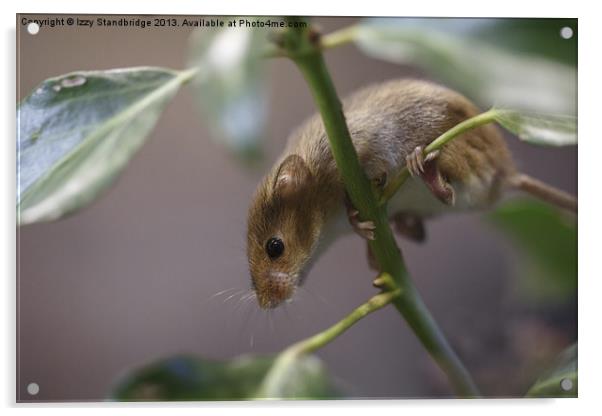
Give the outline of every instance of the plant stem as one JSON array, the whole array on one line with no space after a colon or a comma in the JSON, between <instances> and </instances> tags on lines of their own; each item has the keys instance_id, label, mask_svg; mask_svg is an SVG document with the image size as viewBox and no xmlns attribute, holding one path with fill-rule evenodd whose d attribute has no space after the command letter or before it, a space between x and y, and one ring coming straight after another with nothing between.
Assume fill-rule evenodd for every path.
<instances>
[{"instance_id":1,"label":"plant stem","mask_svg":"<svg viewBox=\"0 0 602 416\"><path fill-rule=\"evenodd\" d=\"M181 79L183 84L185 84L189 82L198 74L199 70L200 69L195 67L195 68L186 69L186 70L179 71L180 73L178 76L179 79Z\"/></svg>"},{"instance_id":2,"label":"plant stem","mask_svg":"<svg viewBox=\"0 0 602 416\"><path fill-rule=\"evenodd\" d=\"M337 47L342 45L353 41L355 37L358 32L358 25L351 25L335 31L321 37L320 42L320 48L323 50Z\"/></svg>"},{"instance_id":3,"label":"plant stem","mask_svg":"<svg viewBox=\"0 0 602 416\"><path fill-rule=\"evenodd\" d=\"M287 31L288 38L285 43L286 47L294 49L289 54L300 69L308 84L322 118L330 144L332 153L351 201L359 212L361 219L374 221L376 239L369 242L370 248L380 266L381 272L391 275L396 289L401 289L401 293L393 302L432 357L446 373L457 394L468 397L474 397L480 395L471 377L449 344L422 301L408 274L400 251L397 246L388 222L386 207L378 205L371 185L360 164L348 130L340 101L321 54L319 40L310 28Z\"/></svg>"},{"instance_id":4,"label":"plant stem","mask_svg":"<svg viewBox=\"0 0 602 416\"><path fill-rule=\"evenodd\" d=\"M359 30L358 25L350 25L332 32L321 37L318 45L315 46L323 50L334 48L352 42L355 38ZM262 55L264 58L287 57L292 57L289 49L280 47L273 44L271 44L263 51Z\"/></svg>"},{"instance_id":5,"label":"plant stem","mask_svg":"<svg viewBox=\"0 0 602 416\"><path fill-rule=\"evenodd\" d=\"M256 397L265 398L275 398L281 396L280 389L288 377L290 370L300 356L305 354L309 354L323 347L335 339L361 319L373 312L378 310L389 304L400 295L401 290L397 288L390 275L383 273L374 281L384 290L379 294L374 296L366 302L355 309L351 313L341 320L327 329L304 340L298 342L285 349L278 357L265 377L257 392Z\"/></svg>"},{"instance_id":6,"label":"plant stem","mask_svg":"<svg viewBox=\"0 0 602 416\"><path fill-rule=\"evenodd\" d=\"M390 275L384 273L379 279L385 278L389 280L389 284L392 289L383 292L370 298L367 302L359 306L343 319L329 328L307 339L292 345L290 348L300 354L311 353L321 348L332 341L360 320L369 314L384 307L395 299L400 295L401 291L394 283Z\"/></svg>"},{"instance_id":7,"label":"plant stem","mask_svg":"<svg viewBox=\"0 0 602 416\"><path fill-rule=\"evenodd\" d=\"M458 124L438 137L424 149L423 154L426 155L434 151L439 149L450 141L469 130L473 129L482 125L496 121L497 112L495 108L468 119ZM397 191L409 177L409 172L405 166L400 172L384 189L379 201L379 205L384 205Z\"/></svg>"}]
</instances>

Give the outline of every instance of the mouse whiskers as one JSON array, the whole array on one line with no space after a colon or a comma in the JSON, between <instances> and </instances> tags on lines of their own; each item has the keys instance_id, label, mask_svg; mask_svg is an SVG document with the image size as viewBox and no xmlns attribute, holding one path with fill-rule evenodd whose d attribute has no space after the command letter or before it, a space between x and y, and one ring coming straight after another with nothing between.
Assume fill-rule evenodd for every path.
<instances>
[{"instance_id":1,"label":"mouse whiskers","mask_svg":"<svg viewBox=\"0 0 602 416\"><path fill-rule=\"evenodd\" d=\"M234 298L238 296L241 296L245 294L247 290L248 289L241 289L237 291L228 295L224 300L223 303L225 303Z\"/></svg>"},{"instance_id":2,"label":"mouse whiskers","mask_svg":"<svg viewBox=\"0 0 602 416\"><path fill-rule=\"evenodd\" d=\"M214 299L214 298L222 296L239 288L237 287L233 287L231 288L225 289L217 292L210 296L209 299Z\"/></svg>"},{"instance_id":3,"label":"mouse whiskers","mask_svg":"<svg viewBox=\"0 0 602 416\"><path fill-rule=\"evenodd\" d=\"M244 303L248 303L251 301L256 300L257 296L255 292L251 289L245 294L242 295L240 299L240 302Z\"/></svg>"},{"instance_id":4,"label":"mouse whiskers","mask_svg":"<svg viewBox=\"0 0 602 416\"><path fill-rule=\"evenodd\" d=\"M248 289L239 294L238 293L239 297L236 303L235 309L238 313L243 310L248 310L248 306L253 304L253 301L256 300L256 293L252 289Z\"/></svg>"},{"instance_id":5,"label":"mouse whiskers","mask_svg":"<svg viewBox=\"0 0 602 416\"><path fill-rule=\"evenodd\" d=\"M244 305L244 312L243 316L239 330L239 334L243 334L249 326L249 323L251 319L251 317L255 315L255 309L257 308L253 308L253 312L252 312L248 310L248 305L250 304L246 303L248 304L241 304ZM240 306L239 304L238 311L240 311Z\"/></svg>"},{"instance_id":6,"label":"mouse whiskers","mask_svg":"<svg viewBox=\"0 0 602 416\"><path fill-rule=\"evenodd\" d=\"M326 306L330 309L332 308L332 305L322 296L314 292L309 290L308 288L303 286L300 286L296 289L301 291L299 293L303 294L303 295L318 301L322 304Z\"/></svg>"},{"instance_id":7,"label":"mouse whiskers","mask_svg":"<svg viewBox=\"0 0 602 416\"><path fill-rule=\"evenodd\" d=\"M273 313L273 309L267 309L268 324L270 329L273 334L275 333L274 318Z\"/></svg>"},{"instance_id":8,"label":"mouse whiskers","mask_svg":"<svg viewBox=\"0 0 602 416\"><path fill-rule=\"evenodd\" d=\"M298 321L297 317L296 316L294 320L293 317L293 315L291 315L289 307L293 302L292 298L290 301L285 302L282 306L283 309L288 320L292 322L293 321Z\"/></svg>"}]
</instances>

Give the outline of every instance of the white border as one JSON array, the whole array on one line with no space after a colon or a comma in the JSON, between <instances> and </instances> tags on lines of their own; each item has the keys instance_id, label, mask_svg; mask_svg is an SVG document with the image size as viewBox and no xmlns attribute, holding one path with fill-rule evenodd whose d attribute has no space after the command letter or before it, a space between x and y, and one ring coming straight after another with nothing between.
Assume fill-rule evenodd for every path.
<instances>
[{"instance_id":1,"label":"white border","mask_svg":"<svg viewBox=\"0 0 602 416\"><path fill-rule=\"evenodd\" d=\"M198 414L210 409L249 415L283 414L292 415L305 414L309 411L345 408L346 414L364 414L374 407L378 412L389 413L424 411L458 415L482 414L501 415L524 410L564 416L570 413L586 411L598 408L600 361L600 308L602 291L600 274L596 258L600 229L599 176L601 132L596 126L600 116L595 114L600 106L600 53L596 40L601 39L599 18L592 6L566 1L533 2L508 0L501 2L467 1L440 1L394 2L383 0L372 0L355 4L351 2L329 3L323 0L283 1L237 0L219 1L153 1L149 0L83 1L54 0L50 2L21 0L17 2L2 2L3 52L2 78L4 97L0 102L4 136L2 153L4 174L0 183L0 193L3 199L1 220L2 236L0 251L1 261L5 271L2 275L4 290L1 302L5 313L1 323L4 339L0 344L3 374L0 380L1 403L14 411L15 384L15 282L14 198L15 192L14 154L15 98L15 31L15 13L124 13L165 14L342 15L463 16L537 17L579 17L579 23L579 200L580 204L579 221L579 384L580 398L576 400L502 400L456 401L448 400L368 402L358 401L315 403L169 404L170 410ZM165 414L164 405L139 405L101 404L84 406L92 414L108 409L121 413ZM19 405L21 415L42 408L52 414L80 412L80 405Z\"/></svg>"}]
</instances>

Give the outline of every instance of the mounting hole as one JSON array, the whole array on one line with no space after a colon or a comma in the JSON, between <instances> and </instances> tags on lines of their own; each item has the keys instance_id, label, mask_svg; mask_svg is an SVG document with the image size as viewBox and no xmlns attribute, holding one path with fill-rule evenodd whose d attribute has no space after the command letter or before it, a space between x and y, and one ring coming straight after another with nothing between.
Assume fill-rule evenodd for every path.
<instances>
[{"instance_id":1,"label":"mounting hole","mask_svg":"<svg viewBox=\"0 0 602 416\"><path fill-rule=\"evenodd\" d=\"M34 382L27 384L27 390L28 394L34 396L38 394L40 389L40 388L38 384Z\"/></svg>"},{"instance_id":2,"label":"mounting hole","mask_svg":"<svg viewBox=\"0 0 602 416\"><path fill-rule=\"evenodd\" d=\"M571 27L566 26L566 27L561 28L560 32L560 36L564 39L571 39L573 36L573 31Z\"/></svg>"},{"instance_id":3,"label":"mounting hole","mask_svg":"<svg viewBox=\"0 0 602 416\"><path fill-rule=\"evenodd\" d=\"M560 385L561 389L564 391L568 391L572 390L573 386L573 381L567 378L565 378L561 380Z\"/></svg>"},{"instance_id":4,"label":"mounting hole","mask_svg":"<svg viewBox=\"0 0 602 416\"><path fill-rule=\"evenodd\" d=\"M27 30L29 34L34 35L35 35L39 32L40 28L39 24L34 22L30 22L27 26Z\"/></svg>"}]
</instances>

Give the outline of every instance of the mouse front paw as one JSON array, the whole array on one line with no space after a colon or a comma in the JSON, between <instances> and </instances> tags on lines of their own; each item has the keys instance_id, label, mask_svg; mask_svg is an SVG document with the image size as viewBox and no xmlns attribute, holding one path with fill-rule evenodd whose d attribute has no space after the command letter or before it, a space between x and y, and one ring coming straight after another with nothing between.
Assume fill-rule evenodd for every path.
<instances>
[{"instance_id":1,"label":"mouse front paw","mask_svg":"<svg viewBox=\"0 0 602 416\"><path fill-rule=\"evenodd\" d=\"M350 224L355 232L363 238L367 240L375 240L375 231L376 227L373 221L361 221L359 218L359 212L353 205L347 194L345 194L344 200L347 213L347 217Z\"/></svg>"},{"instance_id":2,"label":"mouse front paw","mask_svg":"<svg viewBox=\"0 0 602 416\"><path fill-rule=\"evenodd\" d=\"M420 176L425 173L425 165L430 162L437 158L440 152L438 149L424 156L424 150L422 146L417 146L406 158L406 165L408 170L412 176Z\"/></svg>"}]
</instances>

